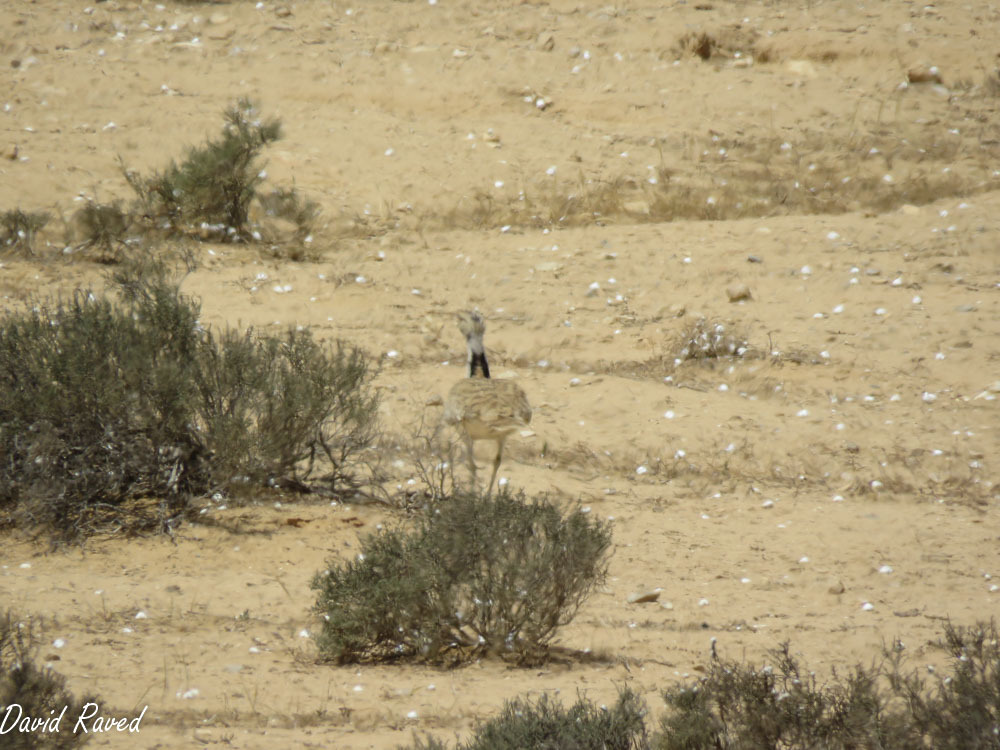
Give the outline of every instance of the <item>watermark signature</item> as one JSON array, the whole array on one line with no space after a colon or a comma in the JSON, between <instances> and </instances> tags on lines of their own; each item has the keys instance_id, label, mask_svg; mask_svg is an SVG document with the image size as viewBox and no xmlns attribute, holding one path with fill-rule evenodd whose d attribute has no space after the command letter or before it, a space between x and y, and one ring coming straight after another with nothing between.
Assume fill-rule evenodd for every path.
<instances>
[{"instance_id":1,"label":"watermark signature","mask_svg":"<svg viewBox=\"0 0 1000 750\"><path fill-rule=\"evenodd\" d=\"M15 732L20 734L35 733L53 734L62 731L64 727L74 734L95 734L115 731L135 733L140 731L140 724L149 706L147 704L136 717L118 717L101 714L99 704L92 702L84 704L78 715L68 717L72 725L63 723L70 706L64 705L60 713L55 715L55 709L49 710L49 716L36 717L26 714L20 704L12 703L7 706L0 722L0 736Z\"/></svg>"}]
</instances>

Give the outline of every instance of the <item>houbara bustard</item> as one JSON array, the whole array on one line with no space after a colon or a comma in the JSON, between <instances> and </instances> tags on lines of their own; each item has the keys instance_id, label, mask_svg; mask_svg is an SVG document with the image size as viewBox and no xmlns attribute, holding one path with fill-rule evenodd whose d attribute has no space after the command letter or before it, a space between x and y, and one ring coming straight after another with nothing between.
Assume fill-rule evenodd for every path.
<instances>
[{"instance_id":1,"label":"houbara bustard","mask_svg":"<svg viewBox=\"0 0 1000 750\"><path fill-rule=\"evenodd\" d=\"M468 355L467 378L456 383L451 389L445 404L443 417L445 422L455 426L464 438L474 487L477 469L473 452L473 443L477 440L491 440L496 442L497 450L487 493L491 493L501 461L504 443L513 432L527 428L533 415L525 392L513 381L491 379L483 341L485 326L483 318L477 311L459 312L458 325L466 340Z\"/></svg>"}]
</instances>

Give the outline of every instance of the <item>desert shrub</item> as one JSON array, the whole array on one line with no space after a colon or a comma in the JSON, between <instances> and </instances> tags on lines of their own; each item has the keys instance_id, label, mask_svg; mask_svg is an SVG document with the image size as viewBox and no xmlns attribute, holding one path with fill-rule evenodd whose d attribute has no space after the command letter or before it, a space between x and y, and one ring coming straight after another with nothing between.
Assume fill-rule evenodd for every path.
<instances>
[{"instance_id":1,"label":"desert shrub","mask_svg":"<svg viewBox=\"0 0 1000 750\"><path fill-rule=\"evenodd\" d=\"M537 701L521 698L506 702L500 715L478 726L470 740L456 745L456 750L643 750L648 747L644 720L645 708L638 695L626 687L622 689L615 705L611 707L598 706L582 697L568 710L548 694L543 694ZM446 745L428 736L423 740L415 737L411 750L444 750Z\"/></svg>"},{"instance_id":2,"label":"desert shrub","mask_svg":"<svg viewBox=\"0 0 1000 750\"><path fill-rule=\"evenodd\" d=\"M563 513L547 499L528 499L503 491L493 497L461 492L422 513L411 529L385 530L363 539L360 556L346 563L335 562L313 578L312 586L318 593L314 611L325 619L316 640L322 655L341 662L413 658L434 662L456 660L491 653L523 662L541 655L559 627L570 622L587 596L605 579L611 535L608 525L578 512Z\"/></svg>"},{"instance_id":3,"label":"desert shrub","mask_svg":"<svg viewBox=\"0 0 1000 750\"><path fill-rule=\"evenodd\" d=\"M213 453L210 469L214 484L232 489L243 484L270 484L308 490L307 483L318 478L327 494L357 489L357 458L376 438L378 398L370 386L374 373L366 356L360 349L337 342L332 348L318 343L308 330L290 330L278 337L229 329L216 336L210 332L204 333L198 367L194 375L199 397L197 411L204 428L205 441Z\"/></svg>"},{"instance_id":4,"label":"desert shrub","mask_svg":"<svg viewBox=\"0 0 1000 750\"><path fill-rule=\"evenodd\" d=\"M677 362L745 356L751 349L744 333L727 324L702 318L698 318L689 324L676 335L675 339L668 348L668 354Z\"/></svg>"},{"instance_id":5,"label":"desert shrub","mask_svg":"<svg viewBox=\"0 0 1000 750\"><path fill-rule=\"evenodd\" d=\"M771 653L775 663L761 668L718 659L714 660L705 679L695 686L678 687L665 691L664 699L671 710L663 719L663 735L659 750L677 750L699 748L779 748L783 747L824 748L884 747L888 738L883 700L878 690L878 671L858 667L844 678L829 684L820 684L814 674L802 669L787 645Z\"/></svg>"},{"instance_id":6,"label":"desert shrub","mask_svg":"<svg viewBox=\"0 0 1000 750\"><path fill-rule=\"evenodd\" d=\"M49 213L44 211L26 212L19 208L6 211L0 214L0 250L11 250L27 254L32 254L35 235L47 224L51 217Z\"/></svg>"},{"instance_id":7,"label":"desert shrub","mask_svg":"<svg viewBox=\"0 0 1000 750\"><path fill-rule=\"evenodd\" d=\"M97 698L89 696L78 702L67 689L65 678L50 668L38 666L34 660L37 655L37 644L32 621L17 618L11 611L0 614L0 707L5 711L13 704L19 705L23 716L50 718L59 716L65 706L65 716L59 732L32 732L8 731L3 736L3 747L7 750L65 750L83 745L89 739L89 734L71 732L70 717L79 716L86 703L97 702ZM15 721L18 715L15 709L11 714L11 721Z\"/></svg>"},{"instance_id":8,"label":"desert shrub","mask_svg":"<svg viewBox=\"0 0 1000 750\"><path fill-rule=\"evenodd\" d=\"M669 688L663 695L668 708L655 744L659 750L771 750L793 748L909 750L922 747L949 750L998 750L1000 746L1000 637L995 622L962 628L946 625L943 647L951 658L951 672L936 673L930 686L917 670L907 670L898 648L884 648L883 661L871 667L856 666L843 676L834 672L831 681L820 685L815 674L802 668L786 644L772 653L773 665L758 667L714 657L706 675L696 683Z\"/></svg>"},{"instance_id":9,"label":"desert shrub","mask_svg":"<svg viewBox=\"0 0 1000 750\"><path fill-rule=\"evenodd\" d=\"M1000 633L994 620L987 623L981 622L965 629L947 623L941 644L951 660L951 673L937 674L931 678L920 677L918 672L903 673L897 661L893 661L888 676L893 693L904 699L908 717L908 747L929 746L939 750L1000 750Z\"/></svg>"},{"instance_id":10,"label":"desert shrub","mask_svg":"<svg viewBox=\"0 0 1000 750\"><path fill-rule=\"evenodd\" d=\"M267 216L281 219L291 222L295 227L295 239L302 241L313 231L314 224L320 213L319 205L313 200L304 198L295 188L285 188L279 187L258 196L258 203Z\"/></svg>"},{"instance_id":11,"label":"desert shrub","mask_svg":"<svg viewBox=\"0 0 1000 750\"><path fill-rule=\"evenodd\" d=\"M225 124L221 136L202 145L190 148L185 159L179 164L173 162L163 171L146 178L122 167L125 177L137 195L142 214L158 221L163 219L200 229L204 236L249 238L251 234L248 225L249 207L263 178L258 160L263 148L281 137L281 125L278 119L260 120L254 105L248 100L242 99L224 112Z\"/></svg>"},{"instance_id":12,"label":"desert shrub","mask_svg":"<svg viewBox=\"0 0 1000 750\"><path fill-rule=\"evenodd\" d=\"M18 525L46 527L59 539L100 529L140 530L169 527L189 510L191 497L205 493L287 483L301 490L314 478L325 491L335 492L354 482L355 459L372 438L377 400L369 388L372 375L361 351L339 345L334 352L314 341L308 331L292 331L277 337L223 331L217 336L199 326L199 303L182 294L162 264L124 265L115 276L119 299L78 290L70 299L6 315L0 322L0 513Z\"/></svg>"},{"instance_id":13,"label":"desert shrub","mask_svg":"<svg viewBox=\"0 0 1000 750\"><path fill-rule=\"evenodd\" d=\"M126 235L133 222L133 217L123 209L121 200L110 203L98 203L89 201L72 216L70 231L77 247L85 249L93 248L100 253L99 258L108 261L117 261L121 250L126 245Z\"/></svg>"}]
</instances>

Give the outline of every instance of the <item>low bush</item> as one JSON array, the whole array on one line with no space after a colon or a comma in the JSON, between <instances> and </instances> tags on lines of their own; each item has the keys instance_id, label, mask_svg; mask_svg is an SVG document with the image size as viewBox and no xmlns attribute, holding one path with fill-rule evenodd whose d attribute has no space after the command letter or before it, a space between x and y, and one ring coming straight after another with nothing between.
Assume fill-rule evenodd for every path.
<instances>
[{"instance_id":1,"label":"low bush","mask_svg":"<svg viewBox=\"0 0 1000 750\"><path fill-rule=\"evenodd\" d=\"M160 226L167 220L168 224L198 231L206 238L250 239L252 233L248 225L249 208L263 179L259 157L264 148L281 137L281 125L278 119L261 120L252 102L242 99L224 112L225 124L221 136L202 145L190 148L185 159L179 164L173 162L164 170L146 178L121 166L126 179L138 196L141 213Z\"/></svg>"},{"instance_id":2,"label":"low bush","mask_svg":"<svg viewBox=\"0 0 1000 750\"><path fill-rule=\"evenodd\" d=\"M568 710L546 693L536 701L519 698L506 703L500 715L478 726L470 740L456 745L455 750L644 750L648 745L644 720L645 708L638 695L626 687L622 689L615 705L611 707L598 706L582 697ZM446 745L430 737L414 739L410 750L445 750Z\"/></svg>"},{"instance_id":3,"label":"low bush","mask_svg":"<svg viewBox=\"0 0 1000 750\"><path fill-rule=\"evenodd\" d=\"M9 250L28 255L34 254L33 245L36 234L50 221L51 215L45 211L26 212L18 208L0 213L0 251Z\"/></svg>"},{"instance_id":4,"label":"low bush","mask_svg":"<svg viewBox=\"0 0 1000 750\"><path fill-rule=\"evenodd\" d=\"M213 492L234 492L272 484L331 493L353 490L358 484L358 457L374 439L378 400L371 388L372 373L363 352L347 346L326 347L313 340L308 331L289 331L278 337L224 330L217 335L200 327L198 302L182 294L163 263L126 264L115 275L118 299L82 291L54 305L41 305L0 318L0 511L11 524L48 530L59 539L100 530L168 529L189 511L192 497Z\"/></svg>"},{"instance_id":5,"label":"low bush","mask_svg":"<svg viewBox=\"0 0 1000 750\"><path fill-rule=\"evenodd\" d=\"M663 694L669 710L662 718L661 732L656 741L657 750L770 750L793 748L910 750L923 747L939 750L1000 750L1000 637L995 622L962 628L946 625L943 646L950 658L951 671L926 678L907 668L898 648L885 648L882 663L868 668L859 666L842 676L834 672L832 681L821 685L814 673L803 669L786 644L772 654L773 663L762 667L714 658L704 678L693 684L670 688Z\"/></svg>"},{"instance_id":6,"label":"low bush","mask_svg":"<svg viewBox=\"0 0 1000 750\"><path fill-rule=\"evenodd\" d=\"M413 658L431 662L458 661L491 653L523 662L540 657L560 626L570 622L587 596L605 579L611 535L608 525L579 512L564 513L546 499L527 500L503 490L494 497L460 492L421 513L412 529L385 530L363 539L359 557L346 563L331 562L329 569L316 575L311 585L318 593L314 611L325 619L316 640L322 656L341 662Z\"/></svg>"},{"instance_id":7,"label":"low bush","mask_svg":"<svg viewBox=\"0 0 1000 750\"><path fill-rule=\"evenodd\" d=\"M7 750L68 750L82 745L89 739L89 734L71 732L67 720L80 715L85 704L99 701L91 695L78 702L67 689L65 678L50 668L38 666L35 662L38 648L32 621L18 618L9 610L0 616L0 710L0 718L6 715L7 708L15 704L20 707L21 713L12 712L10 722L16 721L18 715L46 719L58 717L65 707L65 716L59 732L45 732L40 730L31 732L7 731L3 736L3 747Z\"/></svg>"}]
</instances>

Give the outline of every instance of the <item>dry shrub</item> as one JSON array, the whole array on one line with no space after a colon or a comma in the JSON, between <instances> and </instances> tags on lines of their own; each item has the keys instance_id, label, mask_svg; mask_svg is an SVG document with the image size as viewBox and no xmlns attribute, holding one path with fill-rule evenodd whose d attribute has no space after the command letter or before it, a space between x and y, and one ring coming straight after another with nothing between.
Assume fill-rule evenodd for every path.
<instances>
[{"instance_id":1,"label":"dry shrub","mask_svg":"<svg viewBox=\"0 0 1000 750\"><path fill-rule=\"evenodd\" d=\"M520 697L507 702L498 716L478 725L469 741L456 744L455 750L645 750L649 747L644 719L646 710L641 698L629 688L621 688L617 702L612 706L600 706L582 696L568 710L546 693L534 701ZM445 744L431 737L415 738L411 750L445 750Z\"/></svg>"},{"instance_id":2,"label":"dry shrub","mask_svg":"<svg viewBox=\"0 0 1000 750\"><path fill-rule=\"evenodd\" d=\"M191 510L192 497L216 492L241 494L268 485L336 495L354 491L362 482L361 458L376 436L378 399L371 387L373 373L363 352L351 346L322 346L305 330L270 336L227 330L217 334L199 326L199 303L182 294L164 263L123 264L115 275L118 299L78 290L71 299L7 314L0 322L0 513L9 522L65 540L94 531L168 529Z\"/></svg>"},{"instance_id":3,"label":"dry shrub","mask_svg":"<svg viewBox=\"0 0 1000 750\"><path fill-rule=\"evenodd\" d=\"M663 693L668 709L661 722L661 733L655 746L659 750L743 750L747 748L822 748L829 750L864 748L899 750L927 747L943 750L997 750L1000 746L1000 635L994 621L963 628L947 624L942 645L950 658L951 671L925 679L916 671L906 671L899 643L884 649L882 662L871 667L857 666L823 684L793 656L787 642L770 654L771 663L761 667L723 659L714 654L706 675L693 684L675 686Z\"/></svg>"},{"instance_id":4,"label":"dry shrub","mask_svg":"<svg viewBox=\"0 0 1000 750\"><path fill-rule=\"evenodd\" d=\"M19 715L45 719L57 717L65 710L65 719L79 716L87 703L98 703L98 698L89 695L79 701L66 689L66 678L48 667L39 667L35 662L38 649L38 641L34 622L27 618L20 618L8 610L0 616L0 708L4 709L0 717L6 719L8 707L19 706L21 713L11 710L10 721L3 736L3 747L7 750L68 750L83 745L90 736L85 733L76 733L68 723L62 723L58 732L33 731L19 732L13 725Z\"/></svg>"},{"instance_id":5,"label":"dry shrub","mask_svg":"<svg viewBox=\"0 0 1000 750\"><path fill-rule=\"evenodd\" d=\"M0 216L0 253L11 252L29 256L34 254L34 241L37 234L48 222L52 215L45 211L26 212L18 208L3 212Z\"/></svg>"},{"instance_id":6,"label":"dry shrub","mask_svg":"<svg viewBox=\"0 0 1000 750\"><path fill-rule=\"evenodd\" d=\"M545 498L530 500L503 490L493 497L465 491L429 507L416 519L412 529L385 530L361 540L361 554L349 562L332 561L328 569L314 576L312 587L319 593L314 611L324 618L317 642L322 656L340 662L416 659L431 662L460 661L492 654L522 662L538 660L559 628L571 621L586 597L605 579L611 536L609 525L574 510L564 513Z\"/></svg>"},{"instance_id":7,"label":"dry shrub","mask_svg":"<svg viewBox=\"0 0 1000 750\"><path fill-rule=\"evenodd\" d=\"M705 318L700 318L691 322L677 334L674 340L668 347L668 355L678 364L685 361L730 358L743 358L754 352L748 343L746 333L736 326L718 321L711 321Z\"/></svg>"}]
</instances>

